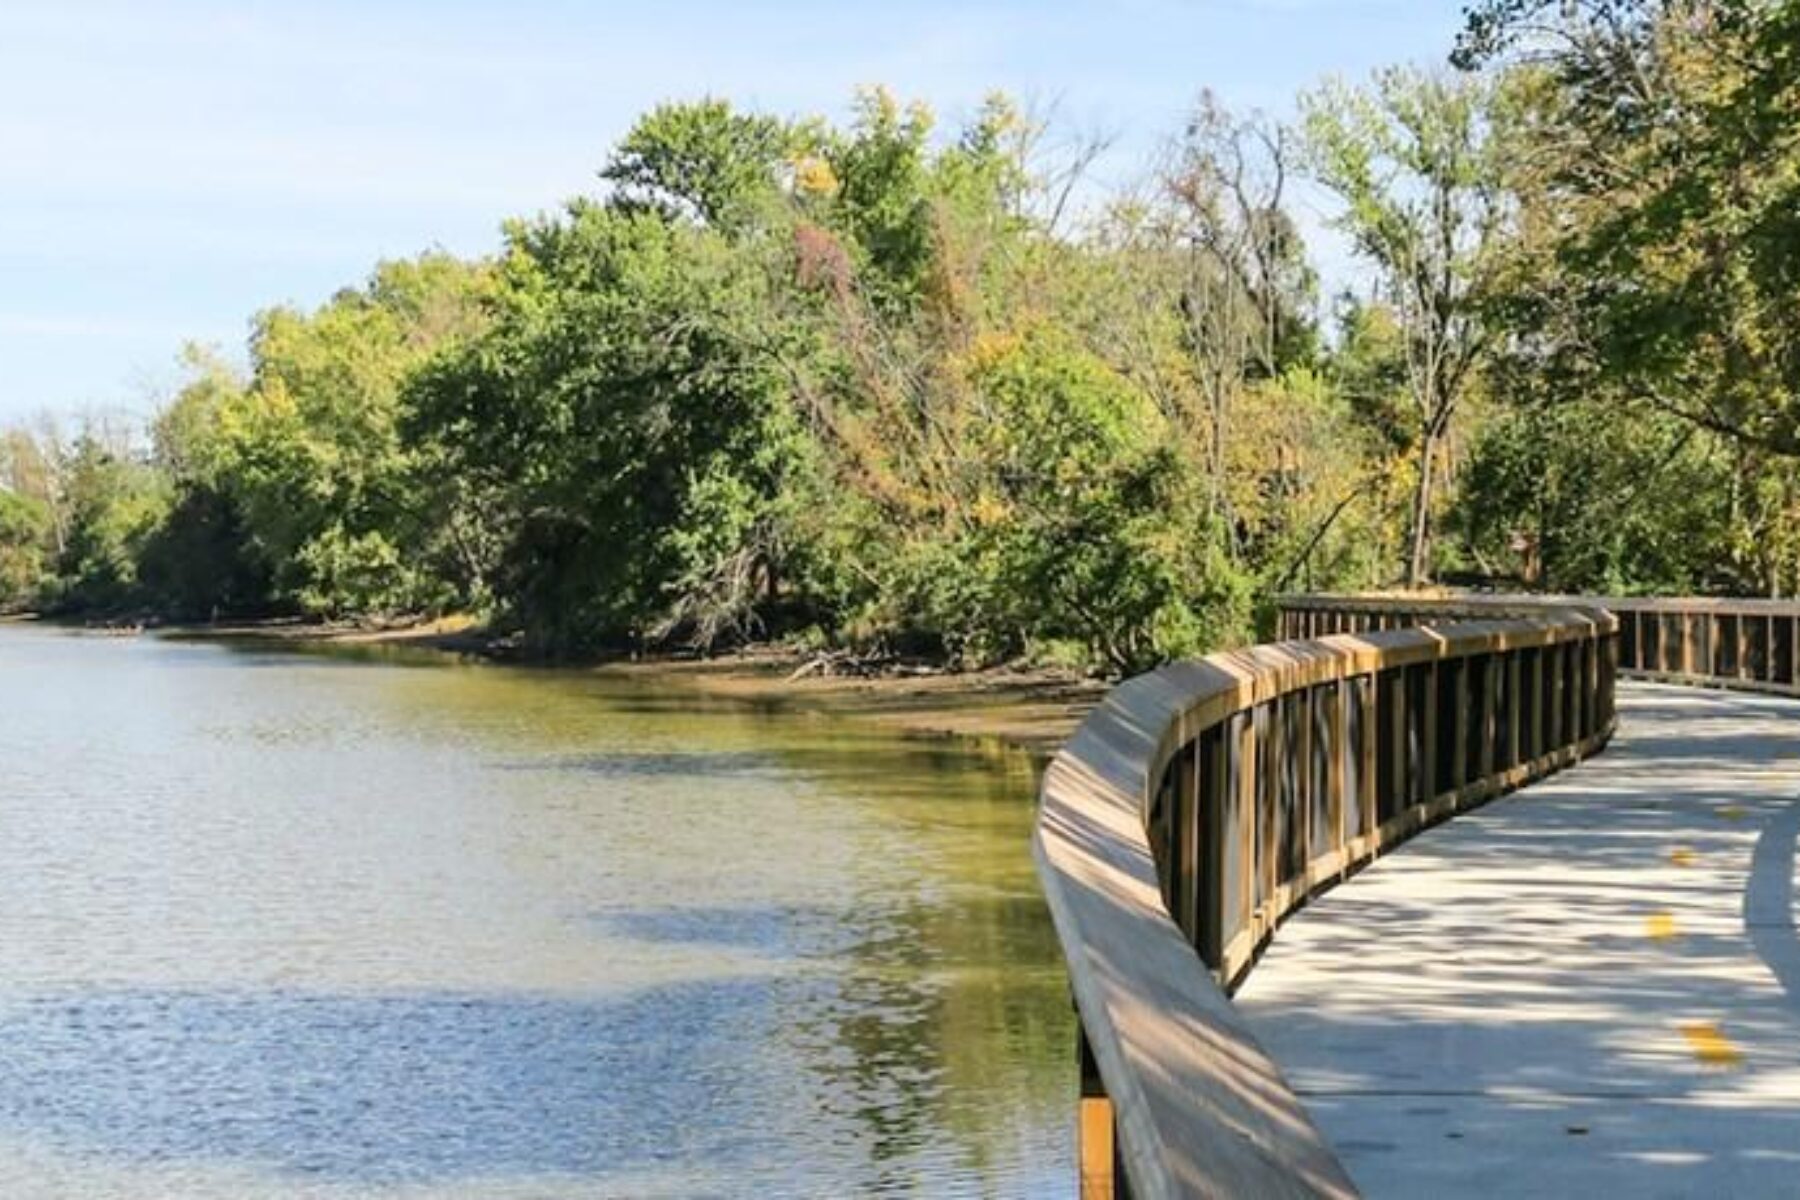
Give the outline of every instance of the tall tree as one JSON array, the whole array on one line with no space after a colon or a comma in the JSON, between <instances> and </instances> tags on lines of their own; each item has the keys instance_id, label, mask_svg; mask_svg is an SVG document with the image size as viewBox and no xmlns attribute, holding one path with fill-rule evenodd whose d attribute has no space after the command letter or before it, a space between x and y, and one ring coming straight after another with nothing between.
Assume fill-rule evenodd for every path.
<instances>
[{"instance_id":1,"label":"tall tree","mask_svg":"<svg viewBox=\"0 0 1800 1200\"><path fill-rule=\"evenodd\" d=\"M1489 119L1491 90L1485 83L1395 67L1378 73L1371 88L1359 91L1335 82L1302 98L1314 173L1343 203L1338 223L1380 274L1383 297L1397 315L1404 336L1406 375L1414 412L1416 477L1405 576L1409 586L1420 586L1430 578L1435 485L1452 426L1474 380L1489 338L1481 313L1501 245L1509 208L1499 180Z\"/></svg>"},{"instance_id":2,"label":"tall tree","mask_svg":"<svg viewBox=\"0 0 1800 1200\"><path fill-rule=\"evenodd\" d=\"M1791 316L1800 297L1800 2L1781 0L1487 0L1473 8L1456 56L1461 66L1505 68L1526 106L1513 180L1533 249L1511 279L1508 327L1529 366L1554 380L1558 394L1571 399L1607 394L1622 404L1647 403L1768 454L1800 457L1800 325Z\"/></svg>"},{"instance_id":3,"label":"tall tree","mask_svg":"<svg viewBox=\"0 0 1800 1200\"><path fill-rule=\"evenodd\" d=\"M436 503L440 495L421 481L418 455L402 434L402 392L408 377L434 354L483 328L489 267L433 252L412 260L381 263L363 288L345 288L314 312L275 307L258 315L251 341L252 375L243 388L221 387L202 369L188 400L214 405L224 488L240 512L258 554L274 567L277 598L311 613L335 616L367 616L429 608L454 598L453 558L443 547L444 531L456 527Z\"/></svg>"},{"instance_id":4,"label":"tall tree","mask_svg":"<svg viewBox=\"0 0 1800 1200\"><path fill-rule=\"evenodd\" d=\"M1313 300L1313 280L1297 230L1286 209L1297 153L1290 131L1259 114L1236 116L1206 92L1192 113L1161 180L1167 236L1181 258L1180 306L1195 372L1206 406L1207 464L1214 510L1235 529L1235 516L1228 511L1226 480L1230 413L1249 384L1270 379L1305 356L1313 329L1306 313Z\"/></svg>"}]
</instances>

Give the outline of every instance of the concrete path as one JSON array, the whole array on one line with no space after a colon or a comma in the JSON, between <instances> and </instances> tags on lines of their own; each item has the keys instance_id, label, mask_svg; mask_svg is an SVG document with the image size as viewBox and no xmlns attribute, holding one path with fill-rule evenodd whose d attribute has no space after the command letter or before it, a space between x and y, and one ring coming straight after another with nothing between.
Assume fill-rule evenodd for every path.
<instances>
[{"instance_id":1,"label":"concrete path","mask_svg":"<svg viewBox=\"0 0 1800 1200\"><path fill-rule=\"evenodd\" d=\"M1368 1197L1800 1197L1800 940L1796 936L1796 839L1800 832L1800 702L1648 685L1620 686L1620 734L1601 757L1424 834L1317 901L1286 924L1236 1000Z\"/></svg>"}]
</instances>

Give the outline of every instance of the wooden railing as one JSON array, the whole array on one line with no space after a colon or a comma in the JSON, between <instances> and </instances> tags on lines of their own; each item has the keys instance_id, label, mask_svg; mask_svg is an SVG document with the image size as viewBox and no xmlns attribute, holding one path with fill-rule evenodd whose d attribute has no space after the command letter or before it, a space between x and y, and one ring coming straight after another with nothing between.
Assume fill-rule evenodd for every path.
<instances>
[{"instance_id":1,"label":"wooden railing","mask_svg":"<svg viewBox=\"0 0 1800 1200\"><path fill-rule=\"evenodd\" d=\"M1066 957L1082 1031L1081 1169L1083 1196L1347 1197L1356 1191L1302 1105L1226 999L1284 916L1407 835L1600 749L1612 731L1617 623L1605 612L1538 610L1517 619L1291 641L1169 666L1122 684L1091 714L1046 770L1034 838L1038 868Z\"/></svg>"},{"instance_id":2,"label":"wooden railing","mask_svg":"<svg viewBox=\"0 0 1800 1200\"><path fill-rule=\"evenodd\" d=\"M1289 596L1279 600L1281 637L1301 638L1333 633L1357 632L1574 607L1608 611L1619 620L1619 672L1630 677L1800 695L1800 601L1702 598L1646 598L1480 594L1436 597L1390 596Z\"/></svg>"}]
</instances>

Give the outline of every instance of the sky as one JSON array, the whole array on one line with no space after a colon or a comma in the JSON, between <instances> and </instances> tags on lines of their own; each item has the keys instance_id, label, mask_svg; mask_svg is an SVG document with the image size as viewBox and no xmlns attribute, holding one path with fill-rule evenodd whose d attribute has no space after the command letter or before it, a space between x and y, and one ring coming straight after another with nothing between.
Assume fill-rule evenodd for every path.
<instances>
[{"instance_id":1,"label":"sky","mask_svg":"<svg viewBox=\"0 0 1800 1200\"><path fill-rule=\"evenodd\" d=\"M1458 0L1116 0L1108 4L1022 0L889 0L885 3L543 0L235 0L0 0L0 423L47 413L149 412L179 385L178 351L190 339L240 355L252 313L276 303L315 306L340 287L362 281L376 261L436 247L476 255L497 247L500 222L593 191L609 146L656 102L713 95L777 114L843 117L857 87L878 84L931 105L951 127L996 88L1055 111L1071 128L1109 132L1117 141L1098 178L1126 180L1139 173L1204 87L1234 106L1291 114L1294 94L1332 73L1357 81L1385 63L1441 63L1460 22ZM1324 231L1324 207L1313 200L1300 218L1320 245L1327 280L1352 268Z\"/></svg>"}]
</instances>

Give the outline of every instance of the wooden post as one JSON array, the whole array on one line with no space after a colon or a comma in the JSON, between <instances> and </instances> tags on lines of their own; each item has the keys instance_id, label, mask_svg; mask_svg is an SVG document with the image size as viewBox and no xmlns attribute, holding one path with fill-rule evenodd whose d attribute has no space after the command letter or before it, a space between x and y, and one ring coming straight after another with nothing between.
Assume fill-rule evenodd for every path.
<instances>
[{"instance_id":1,"label":"wooden post","mask_svg":"<svg viewBox=\"0 0 1800 1200\"><path fill-rule=\"evenodd\" d=\"M1201 807L1199 793L1201 785L1200 762L1200 743L1197 739L1179 752L1173 813L1174 827L1171 832L1171 841L1175 850L1176 870L1171 890L1176 903L1171 913L1191 944L1198 946L1200 938L1199 890L1201 885L1200 862Z\"/></svg>"},{"instance_id":2,"label":"wooden post","mask_svg":"<svg viewBox=\"0 0 1800 1200\"><path fill-rule=\"evenodd\" d=\"M1454 792L1464 783L1468 775L1470 726L1470 709L1469 658L1462 658L1453 663L1440 663L1437 672L1441 696L1446 676L1455 681L1446 700L1450 713L1452 748L1447 792ZM1436 738L1434 730L1433 742L1435 747ZM1434 790L1436 789L1434 764ZM1433 705L1434 711L1440 706Z\"/></svg>"},{"instance_id":3,"label":"wooden post","mask_svg":"<svg viewBox=\"0 0 1800 1200\"><path fill-rule=\"evenodd\" d=\"M1342 850L1346 840L1347 767L1350 750L1348 743L1348 705L1352 684L1340 679L1331 689L1328 713L1329 730L1327 762L1327 817L1329 833L1329 851Z\"/></svg>"},{"instance_id":4,"label":"wooden post","mask_svg":"<svg viewBox=\"0 0 1800 1200\"><path fill-rule=\"evenodd\" d=\"M1257 708L1259 774L1255 813L1258 832L1254 859L1258 881L1256 922L1258 941L1267 931L1263 908L1273 894L1278 881L1277 870L1280 840L1279 822L1283 736L1283 714L1280 699Z\"/></svg>"},{"instance_id":5,"label":"wooden post","mask_svg":"<svg viewBox=\"0 0 1800 1200\"><path fill-rule=\"evenodd\" d=\"M1513 650L1505 654L1506 685L1507 729L1506 745L1501 748L1505 767L1510 768L1521 762L1521 742L1520 723L1521 715L1520 690L1523 673L1520 650Z\"/></svg>"},{"instance_id":6,"label":"wooden post","mask_svg":"<svg viewBox=\"0 0 1800 1200\"><path fill-rule=\"evenodd\" d=\"M1078 1121L1078 1163L1080 1200L1121 1200L1124 1194L1117 1186L1122 1168L1115 1145L1115 1118L1112 1104L1106 1093L1084 1029L1079 1038L1080 1090Z\"/></svg>"},{"instance_id":7,"label":"wooden post","mask_svg":"<svg viewBox=\"0 0 1800 1200\"><path fill-rule=\"evenodd\" d=\"M1359 681L1353 702L1361 705L1361 768L1358 773L1358 794L1355 801L1359 807L1359 832L1366 836L1376 829L1378 822L1378 748L1379 728L1377 706L1377 675L1370 674Z\"/></svg>"},{"instance_id":8,"label":"wooden post","mask_svg":"<svg viewBox=\"0 0 1800 1200\"><path fill-rule=\"evenodd\" d=\"M1408 709L1410 700L1406 676L1406 668L1393 670L1389 679L1389 702L1392 715L1391 746L1393 769L1393 795L1381 799L1393 801L1397 808L1402 809L1409 803L1415 784L1408 774L1412 766L1407 753L1409 721Z\"/></svg>"},{"instance_id":9,"label":"wooden post","mask_svg":"<svg viewBox=\"0 0 1800 1200\"><path fill-rule=\"evenodd\" d=\"M1525 752L1528 760L1534 761L1544 754L1544 687L1543 680L1545 648L1537 647L1531 651L1525 683L1527 690L1524 717L1526 724L1526 743Z\"/></svg>"},{"instance_id":10,"label":"wooden post","mask_svg":"<svg viewBox=\"0 0 1800 1200\"><path fill-rule=\"evenodd\" d=\"M1432 664L1423 671L1424 682L1421 709L1418 718L1420 744L1418 762L1421 781L1411 797L1413 803L1426 803L1436 796L1437 764L1437 726L1440 719L1439 702L1443 664L1441 660Z\"/></svg>"},{"instance_id":11,"label":"wooden post","mask_svg":"<svg viewBox=\"0 0 1800 1200\"><path fill-rule=\"evenodd\" d=\"M1299 847L1299 870L1303 876L1305 865L1312 857L1312 807L1314 802L1312 768L1313 714L1317 689L1307 688L1291 695L1291 730L1296 736L1288 748L1293 769L1293 784L1289 820L1298 826L1291 831L1290 842ZM1282 874L1287 877L1291 864L1284 863Z\"/></svg>"},{"instance_id":12,"label":"wooden post","mask_svg":"<svg viewBox=\"0 0 1800 1200\"><path fill-rule=\"evenodd\" d=\"M1550 670L1546 722L1546 751L1558 748L1563 744L1563 728L1564 692L1566 672L1566 645L1558 642L1547 649Z\"/></svg>"},{"instance_id":13,"label":"wooden post","mask_svg":"<svg viewBox=\"0 0 1800 1200\"><path fill-rule=\"evenodd\" d=\"M1800 687L1800 616L1787 622L1787 686L1792 687Z\"/></svg>"},{"instance_id":14,"label":"wooden post","mask_svg":"<svg viewBox=\"0 0 1800 1200\"><path fill-rule=\"evenodd\" d=\"M1500 674L1505 668L1504 656L1499 651L1487 655L1482 674L1483 699L1482 710L1482 728L1478 732L1478 776L1484 778L1494 773L1499 754L1498 739L1498 711L1500 700Z\"/></svg>"},{"instance_id":15,"label":"wooden post","mask_svg":"<svg viewBox=\"0 0 1800 1200\"><path fill-rule=\"evenodd\" d=\"M1227 791L1231 728L1229 722L1208 731L1201 740L1197 773L1197 823L1202 833L1198 838L1198 935L1195 942L1203 961L1217 971L1226 934L1223 928L1224 890L1230 877L1225 868L1227 855L1233 851L1227 844L1229 824L1226 815L1232 800Z\"/></svg>"},{"instance_id":16,"label":"wooden post","mask_svg":"<svg viewBox=\"0 0 1800 1200\"><path fill-rule=\"evenodd\" d=\"M1257 879L1256 845L1259 834L1257 823L1260 762L1256 719L1254 711L1235 715L1233 719L1237 724L1238 750L1238 786L1235 800L1238 807L1237 871L1239 883L1239 904L1236 928L1226 935L1227 942L1238 932L1249 927L1254 919ZM1227 974L1234 974L1242 964L1226 963Z\"/></svg>"},{"instance_id":17,"label":"wooden post","mask_svg":"<svg viewBox=\"0 0 1800 1200\"><path fill-rule=\"evenodd\" d=\"M1583 639L1582 646L1582 676L1583 684L1580 709L1581 715L1581 735L1585 738L1592 735L1597 729L1600 643L1598 637Z\"/></svg>"}]
</instances>

